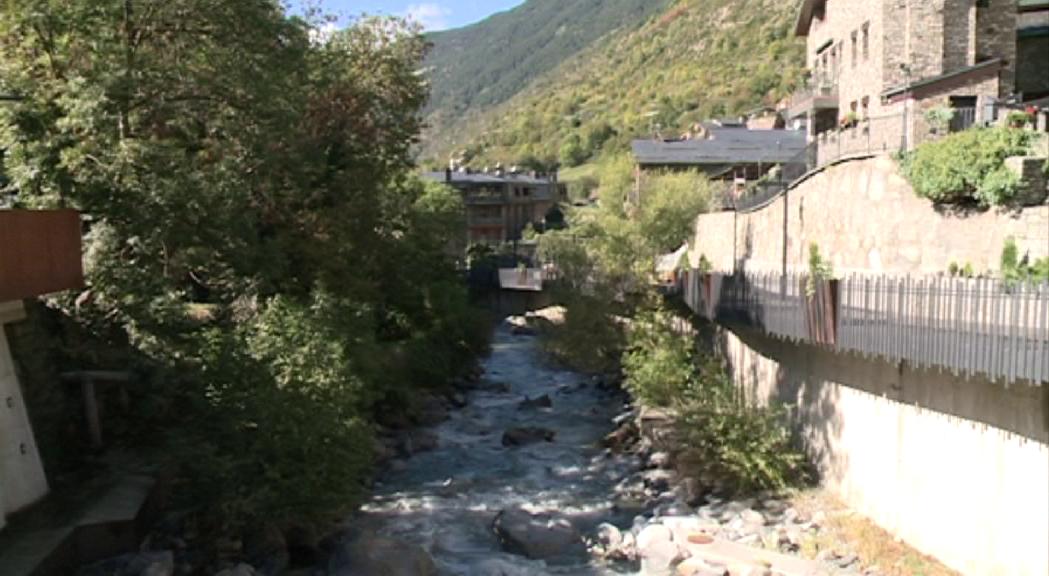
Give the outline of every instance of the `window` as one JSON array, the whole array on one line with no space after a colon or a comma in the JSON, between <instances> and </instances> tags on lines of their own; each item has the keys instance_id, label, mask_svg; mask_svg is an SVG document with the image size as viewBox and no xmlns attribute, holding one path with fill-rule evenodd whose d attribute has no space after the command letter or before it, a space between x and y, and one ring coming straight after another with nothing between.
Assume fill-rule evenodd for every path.
<instances>
[{"instance_id":1,"label":"window","mask_svg":"<svg viewBox=\"0 0 1049 576\"><path fill-rule=\"evenodd\" d=\"M868 60L870 56L870 26L869 22L863 25L862 30L862 45L863 57L864 61Z\"/></svg>"},{"instance_id":2,"label":"window","mask_svg":"<svg viewBox=\"0 0 1049 576\"><path fill-rule=\"evenodd\" d=\"M855 30L851 35L851 65L854 69L856 67L858 59L858 34Z\"/></svg>"},{"instance_id":3,"label":"window","mask_svg":"<svg viewBox=\"0 0 1049 576\"><path fill-rule=\"evenodd\" d=\"M865 119L869 119L870 104L870 100L869 96L864 96L861 101L862 113L862 117Z\"/></svg>"}]
</instances>

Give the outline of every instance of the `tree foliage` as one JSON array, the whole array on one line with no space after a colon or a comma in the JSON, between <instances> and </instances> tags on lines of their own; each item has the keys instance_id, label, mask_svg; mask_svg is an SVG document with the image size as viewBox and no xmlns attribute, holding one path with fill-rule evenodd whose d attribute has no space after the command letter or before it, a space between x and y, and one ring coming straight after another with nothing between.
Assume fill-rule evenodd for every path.
<instances>
[{"instance_id":1,"label":"tree foliage","mask_svg":"<svg viewBox=\"0 0 1049 576\"><path fill-rule=\"evenodd\" d=\"M364 19L326 39L317 36L315 23L285 16L277 1L3 0L0 15L0 78L24 100L0 108L0 149L7 150L2 164L17 204L30 207L72 206L85 214L87 293L51 302L101 343L124 346L146 374L150 402L144 415L183 459L188 476L203 488L199 504L227 510L234 517L334 513L354 504L369 466L373 415L377 409L402 406L419 385L439 386L482 344L447 249L460 239L461 203L447 188L424 185L410 176L427 85L417 73L426 48L419 30L395 19Z\"/></svg>"}]
</instances>

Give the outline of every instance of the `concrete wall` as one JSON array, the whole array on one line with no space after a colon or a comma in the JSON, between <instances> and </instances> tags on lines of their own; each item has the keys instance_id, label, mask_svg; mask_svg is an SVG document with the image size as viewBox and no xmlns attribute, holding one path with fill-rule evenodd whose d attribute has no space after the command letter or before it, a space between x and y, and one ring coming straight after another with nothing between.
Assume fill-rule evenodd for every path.
<instances>
[{"instance_id":1,"label":"concrete wall","mask_svg":"<svg viewBox=\"0 0 1049 576\"><path fill-rule=\"evenodd\" d=\"M19 384L3 324L21 320L23 316L21 303L0 303L0 529L5 525L5 517L35 502L47 493L48 487Z\"/></svg>"},{"instance_id":2,"label":"concrete wall","mask_svg":"<svg viewBox=\"0 0 1049 576\"><path fill-rule=\"evenodd\" d=\"M815 347L791 345L752 332L722 330L718 340L737 384L756 402L780 401L791 407L794 421L827 486L849 505L922 552L933 556L963 574L985 576L1042 576L1049 573L1049 394L1049 385L1004 387L984 380L965 380L941 373L832 353Z\"/></svg>"},{"instance_id":3,"label":"concrete wall","mask_svg":"<svg viewBox=\"0 0 1049 576\"><path fill-rule=\"evenodd\" d=\"M1014 211L993 210L971 213L952 213L918 197L899 173L895 162L887 155L830 166L807 179L763 209L731 216L720 213L699 216L691 256L694 265L702 254L713 263L715 271L730 272L739 267L769 271L782 270L784 259L784 218L787 222L786 259L787 269L806 270L809 244L816 243L838 272L862 271L901 274L945 274L951 262L971 263L978 272L996 270L1006 238L1014 237L1021 252L1035 259L1049 256L1049 204Z\"/></svg>"}]
</instances>

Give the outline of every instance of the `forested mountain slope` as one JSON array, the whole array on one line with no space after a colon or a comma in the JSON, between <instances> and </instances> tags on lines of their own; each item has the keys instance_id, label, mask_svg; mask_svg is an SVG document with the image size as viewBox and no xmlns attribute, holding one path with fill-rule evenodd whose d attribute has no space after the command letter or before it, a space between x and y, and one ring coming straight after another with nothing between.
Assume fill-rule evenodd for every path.
<instances>
[{"instance_id":1,"label":"forested mountain slope","mask_svg":"<svg viewBox=\"0 0 1049 576\"><path fill-rule=\"evenodd\" d=\"M623 150L631 137L650 132L657 124L670 134L702 119L743 112L782 99L801 80L804 67L803 44L791 34L798 3L787 0L677 0L633 29L614 30L539 78L505 103L477 114L457 114L455 129L435 129L422 149L423 159L442 164L453 154L476 164L496 162L545 164L558 161L569 165L583 161L604 149Z\"/></svg>"},{"instance_id":2,"label":"forested mountain slope","mask_svg":"<svg viewBox=\"0 0 1049 576\"><path fill-rule=\"evenodd\" d=\"M432 133L439 134L458 123L460 116L482 112L514 96L539 76L552 70L610 32L622 33L637 28L652 15L660 12L671 0L529 0L520 6L464 28L434 33L428 36L433 47L425 63L431 71L432 94L427 111Z\"/></svg>"}]
</instances>

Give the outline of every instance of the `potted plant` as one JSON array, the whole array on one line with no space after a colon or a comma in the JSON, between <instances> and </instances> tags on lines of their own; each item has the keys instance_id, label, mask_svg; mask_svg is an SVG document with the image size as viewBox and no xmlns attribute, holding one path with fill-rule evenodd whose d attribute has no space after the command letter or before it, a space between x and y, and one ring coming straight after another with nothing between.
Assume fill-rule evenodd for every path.
<instances>
[{"instance_id":1,"label":"potted plant","mask_svg":"<svg viewBox=\"0 0 1049 576\"><path fill-rule=\"evenodd\" d=\"M834 275L833 267L822 256L817 245L813 242L810 246L809 263L809 273L805 281L806 328L809 338L813 343L834 346L837 341L837 325L840 282Z\"/></svg>"},{"instance_id":2,"label":"potted plant","mask_svg":"<svg viewBox=\"0 0 1049 576\"><path fill-rule=\"evenodd\" d=\"M933 135L939 135L948 133L950 128L950 124L955 115L955 111L949 107L939 107L926 111L925 118Z\"/></svg>"},{"instance_id":3,"label":"potted plant","mask_svg":"<svg viewBox=\"0 0 1049 576\"><path fill-rule=\"evenodd\" d=\"M1029 107L1023 111L1013 111L1008 114L1007 119L1007 123L1010 128L1019 129L1033 127L1036 114L1036 109L1033 107Z\"/></svg>"},{"instance_id":4,"label":"potted plant","mask_svg":"<svg viewBox=\"0 0 1049 576\"><path fill-rule=\"evenodd\" d=\"M843 115L840 121L840 129L844 130L847 129L856 127L859 123L860 118L858 114L854 111L850 111Z\"/></svg>"}]
</instances>

